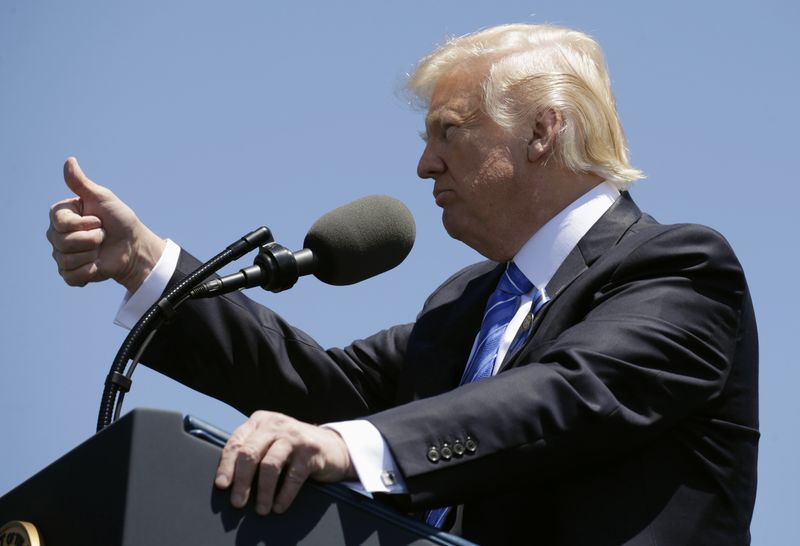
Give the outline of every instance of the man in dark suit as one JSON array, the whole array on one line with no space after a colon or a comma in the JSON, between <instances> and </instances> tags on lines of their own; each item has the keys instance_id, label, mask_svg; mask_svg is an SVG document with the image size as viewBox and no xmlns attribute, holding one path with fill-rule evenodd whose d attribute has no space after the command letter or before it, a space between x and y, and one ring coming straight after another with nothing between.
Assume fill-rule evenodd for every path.
<instances>
[{"instance_id":1,"label":"man in dark suit","mask_svg":"<svg viewBox=\"0 0 800 546\"><path fill-rule=\"evenodd\" d=\"M757 348L755 324L744 274L724 238L709 229L694 225L666 226L641 213L623 189L641 174L630 166L599 45L580 32L548 26L510 25L455 39L422 60L408 85L428 106L425 149L417 173L432 180L446 230L491 260L456 273L429 297L415 323L393 327L342 349L325 350L270 311L238 295L186 304L145 355L145 363L186 384L225 401L253 416L235 432L224 451L215 484L231 490L231 502L240 507L252 496L260 513L285 510L307 477L330 482L358 478L366 488L409 510L432 510L428 515L478 542L594 544L747 544L754 498L757 443ZM64 177L78 197L54 205L49 235L60 272L70 285L113 277L137 297L147 276L177 280L197 265L193 258L155 236L109 190L92 183L70 159ZM507 277L532 283L504 300L494 299ZM511 308L501 324L486 324L500 303Z\"/></svg>"}]
</instances>

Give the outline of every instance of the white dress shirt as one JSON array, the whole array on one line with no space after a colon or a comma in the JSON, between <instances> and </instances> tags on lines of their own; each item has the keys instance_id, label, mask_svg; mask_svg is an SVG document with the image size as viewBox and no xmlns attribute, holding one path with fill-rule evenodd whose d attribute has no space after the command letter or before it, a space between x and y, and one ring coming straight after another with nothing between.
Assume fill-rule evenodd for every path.
<instances>
[{"instance_id":1,"label":"white dress shirt","mask_svg":"<svg viewBox=\"0 0 800 546\"><path fill-rule=\"evenodd\" d=\"M517 266L536 288L541 288L547 298L547 285L554 274L578 242L609 208L619 196L619 192L610 184L603 182L576 200L540 228L522 247L513 259ZM352 462L360 481L360 485L367 492L402 493L406 491L404 482L389 447L376 427L366 420L352 420L322 425L337 431L346 443ZM114 322L122 327L131 328L151 305L159 298L176 269L180 248L172 240L167 240L167 246L159 261L137 291L132 294L126 294ZM523 321L530 311L533 296L532 292L522 296L520 305L505 331L500 344L493 373L496 373Z\"/></svg>"}]
</instances>

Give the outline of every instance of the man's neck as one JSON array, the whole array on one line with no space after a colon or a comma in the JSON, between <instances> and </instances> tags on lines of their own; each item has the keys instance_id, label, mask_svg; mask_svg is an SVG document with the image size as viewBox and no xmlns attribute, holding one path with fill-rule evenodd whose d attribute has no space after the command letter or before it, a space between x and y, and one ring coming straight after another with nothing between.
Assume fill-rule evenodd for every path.
<instances>
[{"instance_id":1,"label":"man's neck","mask_svg":"<svg viewBox=\"0 0 800 546\"><path fill-rule=\"evenodd\" d=\"M540 288L544 289L555 272L578 242L611 206L620 194L610 183L602 182L582 195L565 207L532 235L522 246L515 256L513 260L530 281Z\"/></svg>"}]
</instances>

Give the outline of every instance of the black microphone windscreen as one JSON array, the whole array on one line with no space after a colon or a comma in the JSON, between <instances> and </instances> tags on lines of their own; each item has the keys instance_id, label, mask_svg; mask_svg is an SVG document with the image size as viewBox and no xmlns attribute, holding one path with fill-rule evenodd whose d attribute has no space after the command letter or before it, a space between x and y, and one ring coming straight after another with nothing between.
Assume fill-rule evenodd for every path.
<instances>
[{"instance_id":1,"label":"black microphone windscreen","mask_svg":"<svg viewBox=\"0 0 800 546\"><path fill-rule=\"evenodd\" d=\"M359 282L393 268L403 261L412 248L415 238L415 225L413 217L407 207L399 200L386 196L374 195L362 198L333 210L319 218L310 229L304 241L304 247L310 249L317 259L317 268L314 275L323 282L334 285L347 285Z\"/></svg>"}]
</instances>

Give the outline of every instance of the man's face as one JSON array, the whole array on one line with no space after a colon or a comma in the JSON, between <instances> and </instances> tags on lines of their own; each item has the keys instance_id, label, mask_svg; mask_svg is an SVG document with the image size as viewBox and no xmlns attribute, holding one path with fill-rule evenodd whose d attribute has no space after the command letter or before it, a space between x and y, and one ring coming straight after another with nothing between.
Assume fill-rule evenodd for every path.
<instances>
[{"instance_id":1,"label":"man's face","mask_svg":"<svg viewBox=\"0 0 800 546\"><path fill-rule=\"evenodd\" d=\"M510 259L519 248L516 240L524 229L514 223L526 207L519 201L531 198L530 189L525 188L523 172L526 166L525 140L514 136L498 125L482 111L480 82L485 71L472 66L472 70L459 68L440 79L434 91L426 119L426 146L418 164L418 176L434 180L433 194L437 205L443 209L443 224L448 233L489 258L502 261Z\"/></svg>"}]
</instances>

